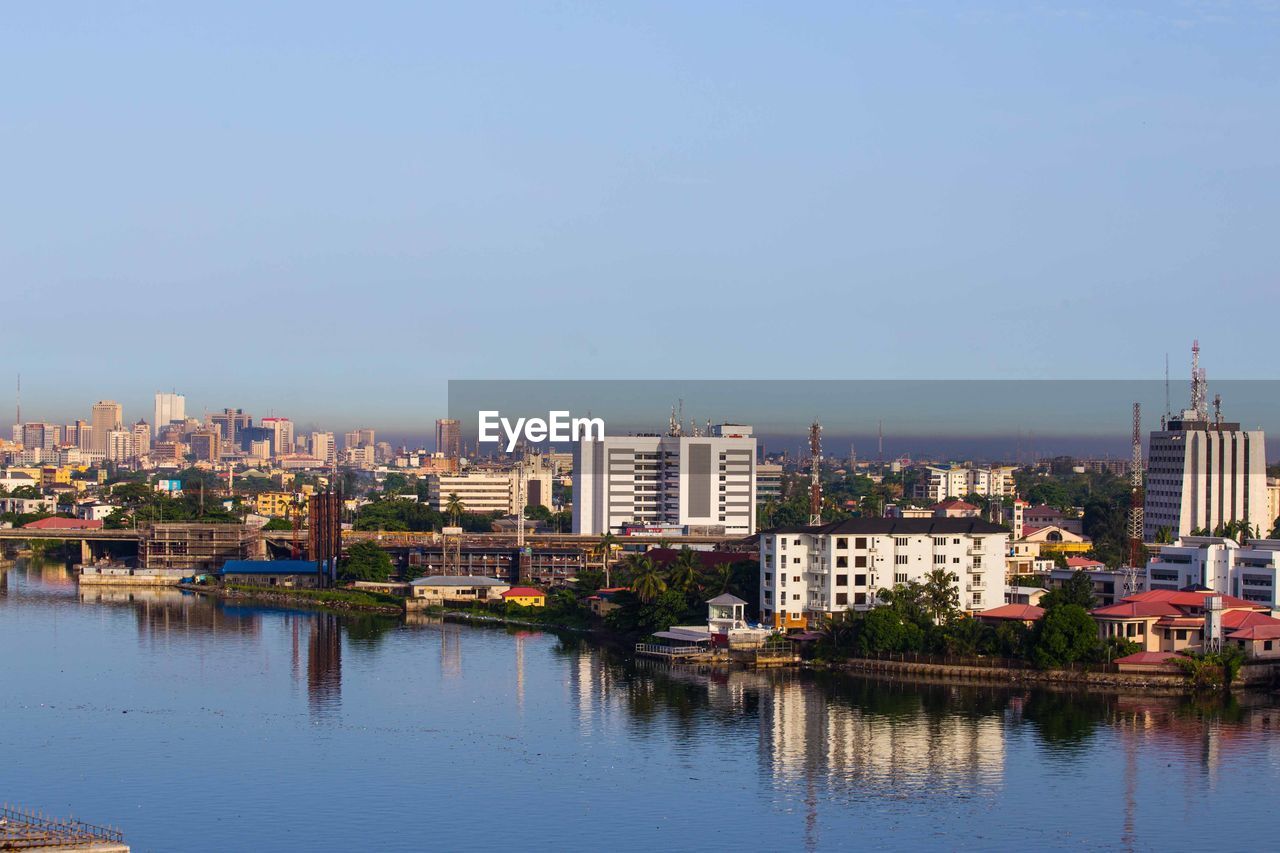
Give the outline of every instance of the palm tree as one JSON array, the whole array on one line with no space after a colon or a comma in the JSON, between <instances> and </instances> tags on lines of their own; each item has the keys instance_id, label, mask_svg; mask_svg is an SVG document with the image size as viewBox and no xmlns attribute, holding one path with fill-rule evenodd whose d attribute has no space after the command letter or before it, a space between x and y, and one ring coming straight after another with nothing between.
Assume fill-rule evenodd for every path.
<instances>
[{"instance_id":1,"label":"palm tree","mask_svg":"<svg viewBox=\"0 0 1280 853\"><path fill-rule=\"evenodd\" d=\"M643 603L650 603L667 590L667 584L651 558L643 555L635 555L630 562L630 566L632 573L632 591Z\"/></svg>"},{"instance_id":2,"label":"palm tree","mask_svg":"<svg viewBox=\"0 0 1280 853\"><path fill-rule=\"evenodd\" d=\"M612 532L606 532L597 545L597 552L601 560L601 566L606 579L605 584L606 588L611 587L611 574L610 569L612 553L613 549L617 547L618 540Z\"/></svg>"},{"instance_id":3,"label":"palm tree","mask_svg":"<svg viewBox=\"0 0 1280 853\"><path fill-rule=\"evenodd\" d=\"M453 526L457 526L459 518L466 510L465 505L456 493L451 493L445 507L445 512L450 516Z\"/></svg>"},{"instance_id":4,"label":"palm tree","mask_svg":"<svg viewBox=\"0 0 1280 853\"><path fill-rule=\"evenodd\" d=\"M697 584L701 562L693 551L685 545L668 570L667 583L670 588L676 589L686 594Z\"/></svg>"}]
</instances>

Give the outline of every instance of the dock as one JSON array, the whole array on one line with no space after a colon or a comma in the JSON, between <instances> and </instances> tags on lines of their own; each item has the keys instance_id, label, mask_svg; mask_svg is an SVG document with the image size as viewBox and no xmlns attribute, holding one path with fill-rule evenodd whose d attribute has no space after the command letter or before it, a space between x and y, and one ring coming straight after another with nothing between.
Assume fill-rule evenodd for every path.
<instances>
[{"instance_id":1,"label":"dock","mask_svg":"<svg viewBox=\"0 0 1280 853\"><path fill-rule=\"evenodd\" d=\"M93 853L129 853L130 849L120 829L95 825L71 818L57 818L6 804L0 805L0 850L39 850L43 853L55 853L59 851L89 851Z\"/></svg>"}]
</instances>

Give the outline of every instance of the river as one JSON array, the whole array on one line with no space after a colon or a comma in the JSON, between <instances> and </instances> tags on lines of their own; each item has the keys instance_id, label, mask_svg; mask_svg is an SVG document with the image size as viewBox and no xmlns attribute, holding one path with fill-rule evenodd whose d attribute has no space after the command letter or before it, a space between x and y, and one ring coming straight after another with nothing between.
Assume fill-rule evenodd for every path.
<instances>
[{"instance_id":1,"label":"river","mask_svg":"<svg viewBox=\"0 0 1280 853\"><path fill-rule=\"evenodd\" d=\"M469 627L422 618L408 621L227 604L172 590L80 590L64 566L20 563L0 571L0 800L121 827L135 851L556 849L663 850L1005 849L1101 847L1138 850L1267 847L1280 767L1280 708L1269 695L1248 695L1233 703L909 682L789 671L709 673L629 661L591 644L545 632Z\"/></svg>"}]
</instances>

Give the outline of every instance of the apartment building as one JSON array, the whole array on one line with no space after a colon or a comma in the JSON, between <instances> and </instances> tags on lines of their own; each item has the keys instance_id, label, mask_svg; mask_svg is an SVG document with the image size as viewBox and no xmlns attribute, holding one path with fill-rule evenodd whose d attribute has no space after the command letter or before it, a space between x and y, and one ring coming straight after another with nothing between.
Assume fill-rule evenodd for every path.
<instances>
[{"instance_id":1,"label":"apartment building","mask_svg":"<svg viewBox=\"0 0 1280 853\"><path fill-rule=\"evenodd\" d=\"M583 439L574 448L573 532L582 536L622 532L624 526L636 523L655 528L676 528L748 536L756 530L756 443L751 426L724 424L713 427L709 436L664 435L608 436L597 439Z\"/></svg>"},{"instance_id":2,"label":"apartment building","mask_svg":"<svg viewBox=\"0 0 1280 853\"><path fill-rule=\"evenodd\" d=\"M923 478L916 484L913 496L918 499L939 502L952 498L959 498L972 494L997 497L1014 494L1013 472L1017 469L1011 466L999 466L987 468L976 468L968 466L949 465L945 466L925 466Z\"/></svg>"},{"instance_id":3,"label":"apartment building","mask_svg":"<svg viewBox=\"0 0 1280 853\"><path fill-rule=\"evenodd\" d=\"M1192 587L1207 589L1254 603L1265 604L1275 610L1280 610L1280 539L1251 540L1243 545L1229 538L1206 536L1183 536L1175 544L1162 546L1158 554L1149 561L1146 567L1146 581L1148 590L1176 590Z\"/></svg>"},{"instance_id":4,"label":"apartment building","mask_svg":"<svg viewBox=\"0 0 1280 853\"><path fill-rule=\"evenodd\" d=\"M109 434L122 428L122 407L114 401L104 400L96 403L91 407L92 431L90 435L91 445L89 449L104 454L108 454L110 441Z\"/></svg>"},{"instance_id":5,"label":"apartment building","mask_svg":"<svg viewBox=\"0 0 1280 853\"><path fill-rule=\"evenodd\" d=\"M182 422L186 420L185 405L185 396L175 393L157 392L154 397L154 430L157 435L160 428L174 422Z\"/></svg>"},{"instance_id":6,"label":"apartment building","mask_svg":"<svg viewBox=\"0 0 1280 853\"><path fill-rule=\"evenodd\" d=\"M1262 430L1242 430L1239 423L1220 421L1188 410L1168 422L1165 429L1151 432L1144 512L1144 540L1153 542L1161 528L1167 528L1176 536L1189 536L1194 530L1203 529L1212 532L1228 522L1245 521L1261 535L1268 535L1275 519L1269 516L1266 481L1265 438Z\"/></svg>"},{"instance_id":7,"label":"apartment building","mask_svg":"<svg viewBox=\"0 0 1280 853\"><path fill-rule=\"evenodd\" d=\"M944 569L956 575L961 608L975 613L1004 604L1005 562L1009 533L1005 528L977 518L856 518L815 527L801 526L765 531L760 536L760 593L762 621L777 628L804 628L823 616L872 607L878 590L913 581L922 582L933 569Z\"/></svg>"},{"instance_id":8,"label":"apartment building","mask_svg":"<svg viewBox=\"0 0 1280 853\"><path fill-rule=\"evenodd\" d=\"M778 502L782 501L783 469L782 465L774 463L756 463L756 498L758 503L765 503L771 501Z\"/></svg>"}]
</instances>

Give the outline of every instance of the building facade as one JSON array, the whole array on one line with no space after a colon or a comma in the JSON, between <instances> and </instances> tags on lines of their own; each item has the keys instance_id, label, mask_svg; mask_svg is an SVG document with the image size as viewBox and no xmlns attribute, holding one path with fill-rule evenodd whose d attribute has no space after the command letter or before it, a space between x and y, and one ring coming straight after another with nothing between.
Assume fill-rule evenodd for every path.
<instances>
[{"instance_id":1,"label":"building facade","mask_svg":"<svg viewBox=\"0 0 1280 853\"><path fill-rule=\"evenodd\" d=\"M821 617L874 606L878 590L914 581L922 583L935 568L954 573L961 609L977 613L1004 604L1006 554L1009 534L1005 528L976 518L937 518L915 519L856 518L817 527L799 526L762 532L760 539L760 594L762 622L778 628L806 627Z\"/></svg>"},{"instance_id":2,"label":"building facade","mask_svg":"<svg viewBox=\"0 0 1280 853\"><path fill-rule=\"evenodd\" d=\"M1174 544L1162 546L1146 567L1147 590L1177 590L1189 587L1199 587L1280 610L1280 539L1251 540L1244 546L1226 537L1185 536Z\"/></svg>"},{"instance_id":3,"label":"building facade","mask_svg":"<svg viewBox=\"0 0 1280 853\"><path fill-rule=\"evenodd\" d=\"M1163 527L1176 536L1188 536L1197 530L1216 531L1220 526L1237 521L1247 522L1260 536L1268 535L1275 518L1268 518L1264 433L1260 430L1242 430L1239 424L1206 419L1186 410L1182 417L1170 420L1165 429L1151 432L1144 512L1144 540L1153 542Z\"/></svg>"},{"instance_id":4,"label":"building facade","mask_svg":"<svg viewBox=\"0 0 1280 853\"><path fill-rule=\"evenodd\" d=\"M573 532L582 536L622 532L624 526L635 524L657 527L680 527L696 532L750 535L756 526L756 440L749 425L723 425L714 427L710 436L608 436L580 441L574 448Z\"/></svg>"},{"instance_id":5,"label":"building facade","mask_svg":"<svg viewBox=\"0 0 1280 853\"><path fill-rule=\"evenodd\" d=\"M176 393L156 392L154 399L154 413L153 430L158 432L159 428L175 421L180 422L185 421L186 417L185 410L185 396Z\"/></svg>"}]
</instances>

